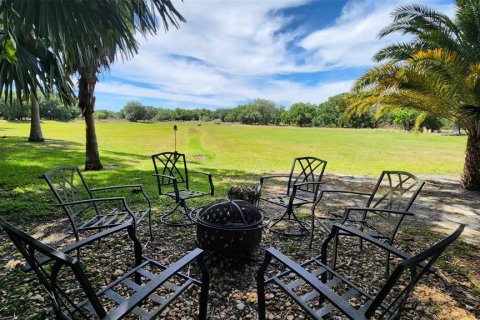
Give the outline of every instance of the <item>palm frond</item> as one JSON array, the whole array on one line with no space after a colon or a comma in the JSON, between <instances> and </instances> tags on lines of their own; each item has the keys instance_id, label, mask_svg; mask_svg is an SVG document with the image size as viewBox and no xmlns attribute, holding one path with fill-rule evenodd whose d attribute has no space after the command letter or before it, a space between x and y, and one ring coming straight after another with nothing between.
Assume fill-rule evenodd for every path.
<instances>
[{"instance_id":1,"label":"palm frond","mask_svg":"<svg viewBox=\"0 0 480 320\"><path fill-rule=\"evenodd\" d=\"M398 7L393 13L393 22L379 33L379 37L384 37L395 32L401 32L404 34L410 34L417 35L437 30L438 31L442 31L449 35L455 40L461 39L461 35L460 31L454 22L446 15L435 10L430 9L425 6L412 4L414 5L407 5Z\"/></svg>"},{"instance_id":2,"label":"palm frond","mask_svg":"<svg viewBox=\"0 0 480 320\"><path fill-rule=\"evenodd\" d=\"M379 51L374 55L373 59L378 62L389 59L394 62L396 62L408 59L416 52L421 50L425 50L431 48L424 42L413 41L409 43L399 43L390 45L384 48Z\"/></svg>"}]
</instances>

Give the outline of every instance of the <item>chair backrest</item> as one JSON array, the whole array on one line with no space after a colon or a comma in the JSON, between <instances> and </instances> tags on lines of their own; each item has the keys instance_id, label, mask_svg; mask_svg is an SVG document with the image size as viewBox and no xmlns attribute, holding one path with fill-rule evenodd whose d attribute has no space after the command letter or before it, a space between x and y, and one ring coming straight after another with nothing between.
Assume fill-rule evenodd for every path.
<instances>
[{"instance_id":1,"label":"chair backrest","mask_svg":"<svg viewBox=\"0 0 480 320\"><path fill-rule=\"evenodd\" d=\"M86 181L79 168L66 166L62 166L53 169L43 174L42 176L46 181L54 194L59 204L63 204L76 201L92 199L92 194ZM66 206L62 207L74 227L82 222L81 220L89 218L94 214L98 214L98 209L95 203L90 203L79 206Z\"/></svg>"},{"instance_id":2,"label":"chair backrest","mask_svg":"<svg viewBox=\"0 0 480 320\"><path fill-rule=\"evenodd\" d=\"M73 298L62 289L57 280L60 270L64 267L69 268L78 282L92 306L94 310L101 319L106 315L105 310L97 297L78 260L54 249L46 245L13 226L7 222L2 218L0 218L0 225L17 248L30 266L47 292L52 304L57 319L91 319L91 316L76 306ZM48 264L43 263L39 260L45 256L49 258Z\"/></svg>"},{"instance_id":3,"label":"chair backrest","mask_svg":"<svg viewBox=\"0 0 480 320\"><path fill-rule=\"evenodd\" d=\"M162 152L151 156L154 165L155 173L160 175L171 176L176 178L179 189L184 187L184 190L188 190L189 186L188 172L186 163L185 154L180 153L176 152ZM162 192L162 187L173 187L173 180L163 177L157 176L157 181L160 195Z\"/></svg>"},{"instance_id":4,"label":"chair backrest","mask_svg":"<svg viewBox=\"0 0 480 320\"><path fill-rule=\"evenodd\" d=\"M290 195L293 189L294 184L304 182L320 182L323 176L327 162L327 161L314 157L300 157L294 159L292 167L289 178L288 184L287 195ZM301 191L315 198L319 187L319 185L308 185L299 187L296 191Z\"/></svg>"},{"instance_id":5,"label":"chair backrest","mask_svg":"<svg viewBox=\"0 0 480 320\"><path fill-rule=\"evenodd\" d=\"M89 187L79 168L75 167L61 166L48 171L41 176L46 180L46 181L54 194L59 203L65 203L82 200L91 199L92 195Z\"/></svg>"},{"instance_id":6,"label":"chair backrest","mask_svg":"<svg viewBox=\"0 0 480 320\"><path fill-rule=\"evenodd\" d=\"M403 211L408 211L414 202L423 187L425 182L414 175L407 172L399 171L383 171L366 206L366 207L387 209Z\"/></svg>"},{"instance_id":7,"label":"chair backrest","mask_svg":"<svg viewBox=\"0 0 480 320\"><path fill-rule=\"evenodd\" d=\"M443 240L426 250L410 258L403 260L396 268L387 280L385 284L367 309L366 314L367 318L380 315L382 319L399 319L408 298L415 286L423 275L429 271L436 260L438 259L448 246L452 244L463 232L465 225L460 225L453 233Z\"/></svg>"}]
</instances>

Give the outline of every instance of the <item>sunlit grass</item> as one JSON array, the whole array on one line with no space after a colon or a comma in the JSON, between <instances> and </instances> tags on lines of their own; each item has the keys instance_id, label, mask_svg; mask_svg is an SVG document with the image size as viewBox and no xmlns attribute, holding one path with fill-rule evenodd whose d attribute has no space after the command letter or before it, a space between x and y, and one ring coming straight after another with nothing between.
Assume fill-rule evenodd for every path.
<instances>
[{"instance_id":1,"label":"sunlit grass","mask_svg":"<svg viewBox=\"0 0 480 320\"><path fill-rule=\"evenodd\" d=\"M228 187L235 184L256 181L259 174L270 172L288 172L294 157L309 155L328 160L327 172L376 176L384 169L404 170L419 174L444 174L459 175L462 168L466 138L457 136L428 135L394 131L253 126L221 124L199 124L190 122L178 123L177 146L178 150L186 153L191 168L213 172L218 195L224 196ZM45 183L36 178L51 168L61 165L84 166L85 125L82 121L68 123L49 121L41 123L46 143L27 143L29 123L0 122L0 213L31 212L30 215L44 215L54 202ZM134 123L119 121L97 122L96 128L102 161L108 170L85 173L92 186L138 183L143 184L154 199L158 199L155 182L152 176L151 154L172 150L174 146L173 123ZM207 187L206 181L199 181L203 187Z\"/></svg>"},{"instance_id":2,"label":"sunlit grass","mask_svg":"<svg viewBox=\"0 0 480 320\"><path fill-rule=\"evenodd\" d=\"M185 152L195 167L201 167L214 169L247 171L255 173L287 171L293 158L298 156L309 155L316 156L329 161L327 169L330 172L376 176L382 169L396 169L428 174L460 174L462 167L464 150L466 141L465 137L416 134L396 131L279 127L203 124L199 126L195 123L178 123L177 146L181 152ZM12 137L27 137L29 124L0 121L0 136L5 136L0 142L0 146L10 145L8 152L2 152L2 157L21 165L40 165L46 168L69 161L76 165L81 165L83 161L82 155L84 147L84 123L80 121L69 123L43 121L44 136L47 140L47 147L22 142L23 138L18 138L12 144ZM151 170L150 157L153 153L173 149L174 144L172 123L97 122L97 132L101 155L104 165L121 165L126 169L131 166L138 170ZM51 163L45 163L41 156L43 152L54 152ZM69 151L80 154L76 157L68 157L64 159L61 155ZM25 159L24 154L37 152L38 156Z\"/></svg>"}]
</instances>

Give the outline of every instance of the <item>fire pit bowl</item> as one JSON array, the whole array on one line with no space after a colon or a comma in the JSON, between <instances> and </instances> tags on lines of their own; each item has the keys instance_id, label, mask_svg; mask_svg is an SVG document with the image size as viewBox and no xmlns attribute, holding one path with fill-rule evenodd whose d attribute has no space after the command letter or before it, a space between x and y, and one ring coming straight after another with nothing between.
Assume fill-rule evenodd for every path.
<instances>
[{"instance_id":1,"label":"fire pit bowl","mask_svg":"<svg viewBox=\"0 0 480 320\"><path fill-rule=\"evenodd\" d=\"M249 254L260 243L263 229L267 225L265 216L262 210L248 202L243 200L226 200L202 208L197 211L194 219L197 227L197 242L202 249L218 252L240 254Z\"/></svg>"}]
</instances>

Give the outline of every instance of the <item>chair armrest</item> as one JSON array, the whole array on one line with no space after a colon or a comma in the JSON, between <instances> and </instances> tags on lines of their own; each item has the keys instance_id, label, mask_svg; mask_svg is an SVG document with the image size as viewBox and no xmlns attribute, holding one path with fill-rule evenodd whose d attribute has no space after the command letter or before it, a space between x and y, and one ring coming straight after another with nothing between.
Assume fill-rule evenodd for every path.
<instances>
[{"instance_id":1,"label":"chair armrest","mask_svg":"<svg viewBox=\"0 0 480 320\"><path fill-rule=\"evenodd\" d=\"M109 319L121 319L127 312L140 304L142 300L146 298L169 279L176 274L183 268L194 260L198 259L203 253L203 250L197 248L192 251L183 257L172 264L170 266L149 282L141 287L141 289L127 299L122 302L115 310L109 314Z\"/></svg>"},{"instance_id":2,"label":"chair armrest","mask_svg":"<svg viewBox=\"0 0 480 320\"><path fill-rule=\"evenodd\" d=\"M172 176L165 175L159 174L152 174L152 176L167 178L171 180L175 180L175 181L177 180L176 177Z\"/></svg>"},{"instance_id":3,"label":"chair armrest","mask_svg":"<svg viewBox=\"0 0 480 320\"><path fill-rule=\"evenodd\" d=\"M310 182L301 182L293 184L292 197L294 197L298 188L299 187L307 185L316 185L316 189L317 188L322 184L326 184L324 182L318 181L312 181ZM317 191L318 193L318 190ZM316 194L315 195L316 197Z\"/></svg>"},{"instance_id":4,"label":"chair armrest","mask_svg":"<svg viewBox=\"0 0 480 320\"><path fill-rule=\"evenodd\" d=\"M306 182L301 182L293 184L293 186L289 201L289 208L292 209L294 200L296 196L297 190L299 187L307 185L314 185L315 187L315 191L314 196L312 202L315 202L317 197L319 185L324 184L324 182L318 181L308 181Z\"/></svg>"},{"instance_id":5,"label":"chair armrest","mask_svg":"<svg viewBox=\"0 0 480 320\"><path fill-rule=\"evenodd\" d=\"M340 230L346 234L356 236L366 241L371 243L380 248L403 259L408 259L412 257L412 256L406 253L383 241L377 239L359 230L339 223L335 223L332 227L330 234L323 244L321 252L322 262L326 264L326 254L329 242L334 238L339 235ZM429 267L429 272L434 272L437 270L433 267ZM423 268L426 264L423 262L418 265Z\"/></svg>"},{"instance_id":6,"label":"chair armrest","mask_svg":"<svg viewBox=\"0 0 480 320\"><path fill-rule=\"evenodd\" d=\"M179 193L177 181L177 178L173 176L171 176L160 174L153 174L151 175L157 177L158 189L160 195L162 195L162 183L160 178L165 178L173 181L173 185L175 196L176 201L178 204L179 200Z\"/></svg>"},{"instance_id":7,"label":"chair armrest","mask_svg":"<svg viewBox=\"0 0 480 320\"><path fill-rule=\"evenodd\" d=\"M127 212L131 217L136 224L135 217L135 215L128 205L126 201L125 197L107 197L105 198L95 198L89 199L70 202L62 203L55 205L58 207L65 207L91 203L95 205L95 203L99 202L120 201L121 201L123 206Z\"/></svg>"},{"instance_id":8,"label":"chair armrest","mask_svg":"<svg viewBox=\"0 0 480 320\"><path fill-rule=\"evenodd\" d=\"M361 313L350 305L347 301L337 294L312 274L306 270L299 264L295 262L279 251L271 247L266 250L266 260L272 257L274 258L284 265L293 272L295 273L327 299L343 313L351 319L367 319Z\"/></svg>"},{"instance_id":9,"label":"chair armrest","mask_svg":"<svg viewBox=\"0 0 480 320\"><path fill-rule=\"evenodd\" d=\"M406 253L383 241L377 239L371 236L356 229L339 223L335 223L332 227L331 234L324 243L322 247L327 246L329 241L337 235L341 229L341 231L350 235L356 236L362 239L375 245L376 246L397 256L404 259L407 259L411 257L410 255ZM323 248L322 251L323 254Z\"/></svg>"},{"instance_id":10,"label":"chair armrest","mask_svg":"<svg viewBox=\"0 0 480 320\"><path fill-rule=\"evenodd\" d=\"M196 171L188 171L188 174L197 174L207 176L209 181L210 189L210 193L213 197L214 193L214 188L212 174L204 172Z\"/></svg>"},{"instance_id":11,"label":"chair armrest","mask_svg":"<svg viewBox=\"0 0 480 320\"><path fill-rule=\"evenodd\" d=\"M405 211L386 209L379 208L359 207L347 207L345 210L344 217L343 215L342 219L338 222L343 224L344 222L348 221L349 217L351 211L362 211L379 212L383 212L388 213L397 214L405 216L413 216L414 214L415 213Z\"/></svg>"},{"instance_id":12,"label":"chair armrest","mask_svg":"<svg viewBox=\"0 0 480 320\"><path fill-rule=\"evenodd\" d=\"M97 188L89 189L94 192L97 191L109 190L120 189L127 189L125 188L137 189L141 192L144 198L147 202L150 210L151 210L151 201L149 197L144 190L143 186L139 184L135 185L128 185L110 186Z\"/></svg>"},{"instance_id":13,"label":"chair armrest","mask_svg":"<svg viewBox=\"0 0 480 320\"><path fill-rule=\"evenodd\" d=\"M72 251L76 250L89 244L93 242L101 239L125 229L130 228L134 228L133 223L126 222L126 223L110 228L104 230L86 238L78 241L63 248L58 251L64 254L67 254ZM39 264L42 265L49 262L52 258L45 256L38 259ZM27 272L32 269L30 265L26 264L26 265L22 267L22 270Z\"/></svg>"},{"instance_id":14,"label":"chair armrest","mask_svg":"<svg viewBox=\"0 0 480 320\"><path fill-rule=\"evenodd\" d=\"M260 182L257 188L257 192L260 196L265 180L266 180L274 178L288 178L291 176L289 175L282 174L278 174L276 175L269 175L263 176L260 178Z\"/></svg>"},{"instance_id":15,"label":"chair armrest","mask_svg":"<svg viewBox=\"0 0 480 320\"><path fill-rule=\"evenodd\" d=\"M117 189L130 188L134 188L143 189L143 186L141 185L120 185L116 186L111 186L95 188L91 188L90 191L96 192L94 191L108 190Z\"/></svg>"},{"instance_id":16,"label":"chair armrest","mask_svg":"<svg viewBox=\"0 0 480 320\"><path fill-rule=\"evenodd\" d=\"M353 194L360 195L371 196L371 193L366 192L362 192L346 190L322 190L321 189L320 194L324 195L322 194L327 193L336 193Z\"/></svg>"},{"instance_id":17,"label":"chair armrest","mask_svg":"<svg viewBox=\"0 0 480 320\"><path fill-rule=\"evenodd\" d=\"M320 181L314 182L316 181L313 181L309 182L302 182L296 183L292 186L296 187L306 185L318 185L325 184L325 182Z\"/></svg>"},{"instance_id":18,"label":"chair armrest","mask_svg":"<svg viewBox=\"0 0 480 320\"><path fill-rule=\"evenodd\" d=\"M126 206L126 201L125 197L108 197L104 198L96 198L81 200L61 203L56 205L58 207L62 207L71 206L75 205L92 203L99 202L118 201L122 201Z\"/></svg>"},{"instance_id":19,"label":"chair armrest","mask_svg":"<svg viewBox=\"0 0 480 320\"><path fill-rule=\"evenodd\" d=\"M316 207L323 197L324 194L327 193L335 193L350 194L366 196L370 196L372 195L371 193L361 192L346 190L319 190L318 196L312 207L312 210L315 210Z\"/></svg>"}]
</instances>

